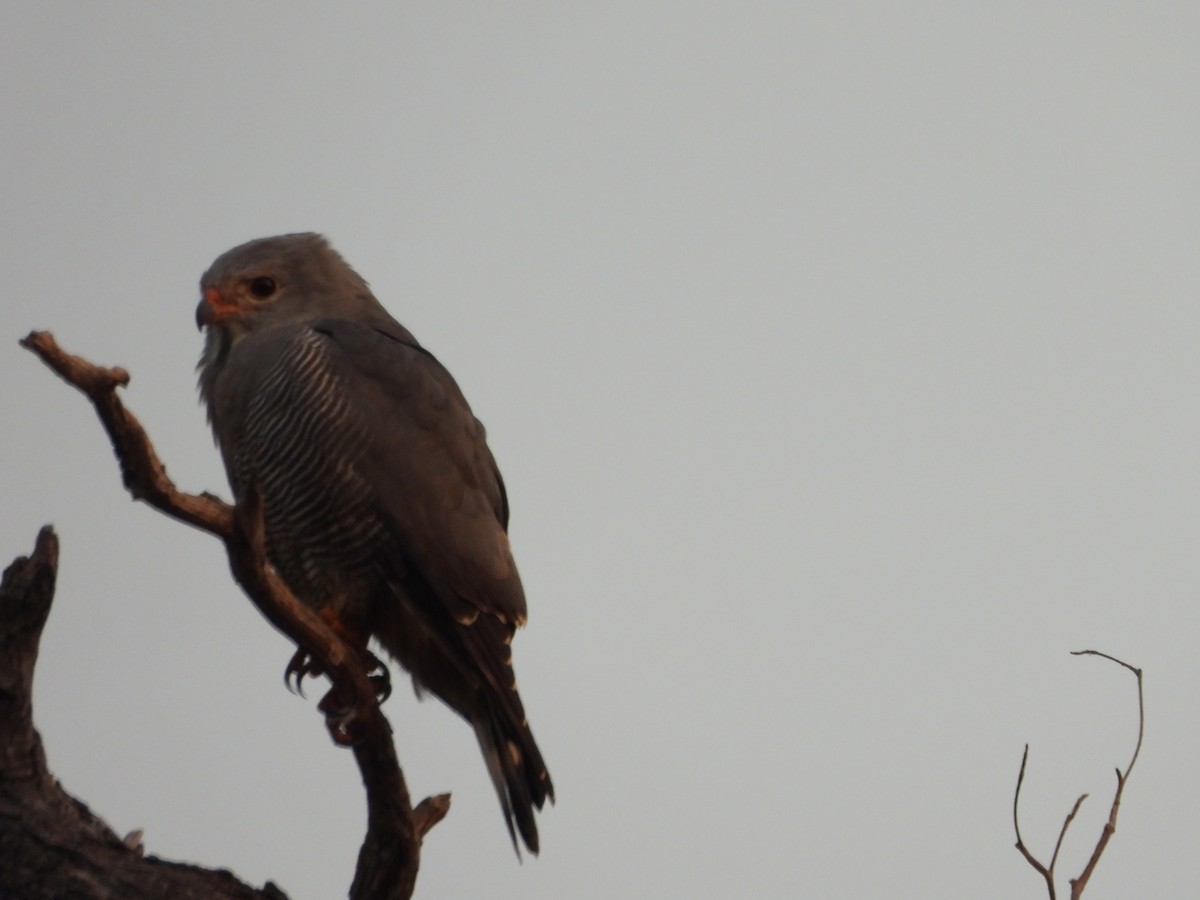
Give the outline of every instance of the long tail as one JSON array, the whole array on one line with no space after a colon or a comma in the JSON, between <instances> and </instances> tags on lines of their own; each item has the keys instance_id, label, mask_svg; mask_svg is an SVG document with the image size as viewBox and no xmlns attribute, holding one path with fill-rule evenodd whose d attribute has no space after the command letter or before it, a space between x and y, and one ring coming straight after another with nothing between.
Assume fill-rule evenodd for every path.
<instances>
[{"instance_id":1,"label":"long tail","mask_svg":"<svg viewBox=\"0 0 1200 900\"><path fill-rule=\"evenodd\" d=\"M468 625L453 620L435 600L430 589L418 577L411 577L405 582L393 581L394 597L401 602L383 604L374 633L386 650L410 672L419 695L426 689L436 695L472 725L478 739L489 775L496 790L514 847L520 857L517 833L530 853L538 854L539 844L534 810L541 810L547 800L554 801L553 785L530 728L516 684L511 645L514 625L490 616L481 616Z\"/></svg>"},{"instance_id":2,"label":"long tail","mask_svg":"<svg viewBox=\"0 0 1200 900\"><path fill-rule=\"evenodd\" d=\"M530 853L538 855L539 841L534 811L542 809L547 799L554 803L553 786L545 764L527 722L523 718L517 722L505 714L509 711L492 707L473 724L489 774L499 799L514 848L520 857L517 833Z\"/></svg>"}]
</instances>

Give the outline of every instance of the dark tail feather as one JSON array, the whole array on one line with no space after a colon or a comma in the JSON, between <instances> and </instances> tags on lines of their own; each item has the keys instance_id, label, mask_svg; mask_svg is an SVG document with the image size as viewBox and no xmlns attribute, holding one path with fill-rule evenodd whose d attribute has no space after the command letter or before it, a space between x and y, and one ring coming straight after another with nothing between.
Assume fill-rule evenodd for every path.
<instances>
[{"instance_id":1,"label":"dark tail feather","mask_svg":"<svg viewBox=\"0 0 1200 900\"><path fill-rule=\"evenodd\" d=\"M554 802L553 786L547 770L527 723L504 723L502 713L491 709L474 726L490 777L499 799L514 848L520 858L517 832L530 853L538 855L539 843L534 810L542 810L546 800Z\"/></svg>"}]
</instances>

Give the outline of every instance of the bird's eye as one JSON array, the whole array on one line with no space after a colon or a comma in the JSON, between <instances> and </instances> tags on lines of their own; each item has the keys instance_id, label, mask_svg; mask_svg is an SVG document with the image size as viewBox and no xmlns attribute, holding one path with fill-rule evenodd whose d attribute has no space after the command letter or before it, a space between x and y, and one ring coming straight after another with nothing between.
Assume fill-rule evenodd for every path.
<instances>
[{"instance_id":1,"label":"bird's eye","mask_svg":"<svg viewBox=\"0 0 1200 900\"><path fill-rule=\"evenodd\" d=\"M252 295L259 299L265 299L273 295L277 288L276 281L272 278L265 276L259 276L251 280L249 284L249 289Z\"/></svg>"}]
</instances>

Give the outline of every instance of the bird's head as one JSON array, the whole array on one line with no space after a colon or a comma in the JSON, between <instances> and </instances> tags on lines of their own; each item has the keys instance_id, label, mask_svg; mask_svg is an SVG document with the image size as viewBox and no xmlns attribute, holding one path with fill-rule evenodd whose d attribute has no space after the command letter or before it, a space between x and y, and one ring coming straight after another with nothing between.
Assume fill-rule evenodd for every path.
<instances>
[{"instance_id":1,"label":"bird's head","mask_svg":"<svg viewBox=\"0 0 1200 900\"><path fill-rule=\"evenodd\" d=\"M236 342L253 333L325 319L342 319L403 332L370 292L368 285L343 259L321 234L297 233L254 240L231 249L217 258L203 275L200 284L201 299L196 311L197 327L206 330L205 346L199 364L201 397L209 401L215 380Z\"/></svg>"},{"instance_id":2,"label":"bird's head","mask_svg":"<svg viewBox=\"0 0 1200 900\"><path fill-rule=\"evenodd\" d=\"M201 299L196 311L197 327L209 329L210 341L220 335L224 341L236 340L241 335L277 325L324 317L351 317L380 309L366 283L319 234L299 233L254 240L227 251L210 266L200 280Z\"/></svg>"}]
</instances>

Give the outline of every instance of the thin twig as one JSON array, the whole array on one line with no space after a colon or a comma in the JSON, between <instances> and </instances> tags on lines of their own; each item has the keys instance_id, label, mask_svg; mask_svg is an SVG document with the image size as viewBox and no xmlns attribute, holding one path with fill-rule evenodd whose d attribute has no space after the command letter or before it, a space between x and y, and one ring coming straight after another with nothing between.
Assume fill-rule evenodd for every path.
<instances>
[{"instance_id":1,"label":"thin twig","mask_svg":"<svg viewBox=\"0 0 1200 900\"><path fill-rule=\"evenodd\" d=\"M1123 666L1133 672L1137 679L1139 721L1138 736L1134 751L1124 773L1118 768L1116 772L1117 784L1108 819L1103 828L1093 852L1080 876L1070 881L1072 900L1077 900L1082 894L1112 836L1115 832L1120 804L1125 786L1140 753L1143 741L1145 716L1144 709L1143 674L1142 670L1101 651L1085 650L1074 651L1072 655L1092 655L1104 658Z\"/></svg>"},{"instance_id":2,"label":"thin twig","mask_svg":"<svg viewBox=\"0 0 1200 900\"><path fill-rule=\"evenodd\" d=\"M1049 868L1050 872L1052 873L1056 865L1062 845L1069 827L1075 818L1083 802L1087 799L1088 795L1086 793L1079 796L1072 808L1064 820L1056 843Z\"/></svg>"},{"instance_id":3,"label":"thin twig","mask_svg":"<svg viewBox=\"0 0 1200 900\"><path fill-rule=\"evenodd\" d=\"M1069 880L1072 900L1079 900L1107 845L1116 829L1117 814L1126 782L1140 753L1144 734L1144 703L1142 670L1106 653L1094 650L1072 651L1072 655L1092 655L1102 657L1125 667L1135 674L1137 679L1139 722L1137 744L1124 774L1120 769L1116 769L1117 785L1109 817L1087 864L1079 877ZM1054 869L1068 829L1088 795L1084 794L1078 798L1062 824L1049 867L1041 863L1026 847L1020 833L1018 812L1020 795L1030 746L1026 743L1018 776L1013 803L1013 821L1017 840L1016 847L1026 860L1045 880L1050 900L1055 900Z\"/></svg>"},{"instance_id":4,"label":"thin twig","mask_svg":"<svg viewBox=\"0 0 1200 900\"><path fill-rule=\"evenodd\" d=\"M1046 882L1050 900L1056 900L1056 894L1052 870L1041 863L1028 849L1024 843L1020 832L1018 811L1020 795L1023 784L1030 745L1026 744L1024 750L1014 795L1013 808L1013 821L1017 840L1016 847L1031 866L1043 877Z\"/></svg>"}]
</instances>

